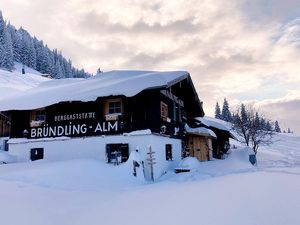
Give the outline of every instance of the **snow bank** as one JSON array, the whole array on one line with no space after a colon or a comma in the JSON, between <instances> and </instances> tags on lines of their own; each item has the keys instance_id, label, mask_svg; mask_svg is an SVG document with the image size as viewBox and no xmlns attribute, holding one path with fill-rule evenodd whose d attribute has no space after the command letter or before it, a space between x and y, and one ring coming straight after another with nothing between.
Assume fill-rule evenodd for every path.
<instances>
[{"instance_id":1,"label":"snow bank","mask_svg":"<svg viewBox=\"0 0 300 225\"><path fill-rule=\"evenodd\" d=\"M22 94L17 94L10 98L0 100L0 111L11 110L23 110L43 107L64 101L94 101L100 96L111 96L124 95L128 97L133 96L146 89L169 86L186 78L189 77L188 72L184 71L158 72L150 71L113 71L109 72L106 72L96 76L85 79L69 79L51 80L42 84L35 88L22 92Z\"/></svg>"},{"instance_id":2,"label":"snow bank","mask_svg":"<svg viewBox=\"0 0 300 225\"><path fill-rule=\"evenodd\" d=\"M14 156L5 151L0 151L0 164L3 163L12 163L17 162L17 157Z\"/></svg>"},{"instance_id":3,"label":"snow bank","mask_svg":"<svg viewBox=\"0 0 300 225\"><path fill-rule=\"evenodd\" d=\"M145 129L147 130L141 130L133 131L129 133L125 133L122 135L129 136L133 136L144 135L148 135L152 134L151 130L149 129Z\"/></svg>"},{"instance_id":4,"label":"snow bank","mask_svg":"<svg viewBox=\"0 0 300 225\"><path fill-rule=\"evenodd\" d=\"M33 74L27 73L24 75L18 72L11 72L3 70L0 69L0 100L3 100L19 93L30 89L36 87L41 83L49 80L48 78L44 78L44 77Z\"/></svg>"},{"instance_id":5,"label":"snow bank","mask_svg":"<svg viewBox=\"0 0 300 225\"><path fill-rule=\"evenodd\" d=\"M22 144L26 143L43 142L54 141L71 140L71 137L67 137L63 136L62 137L58 137L42 138L36 139L20 138L11 138L9 139L8 144L18 144L22 143Z\"/></svg>"},{"instance_id":6,"label":"snow bank","mask_svg":"<svg viewBox=\"0 0 300 225\"><path fill-rule=\"evenodd\" d=\"M129 188L141 184L141 181L135 178L132 174L132 168L128 165L123 164L119 166L116 166L95 160L87 160L83 159L81 160L73 160L56 162L38 161L24 163L1 165L0 180L19 182L26 184L44 188L66 190L88 191L107 190L122 190L124 187Z\"/></svg>"},{"instance_id":7,"label":"snow bank","mask_svg":"<svg viewBox=\"0 0 300 225\"><path fill-rule=\"evenodd\" d=\"M175 169L187 169L191 171L194 171L198 169L200 163L198 159L194 157L187 157L183 159L182 159L177 168Z\"/></svg>"}]
</instances>

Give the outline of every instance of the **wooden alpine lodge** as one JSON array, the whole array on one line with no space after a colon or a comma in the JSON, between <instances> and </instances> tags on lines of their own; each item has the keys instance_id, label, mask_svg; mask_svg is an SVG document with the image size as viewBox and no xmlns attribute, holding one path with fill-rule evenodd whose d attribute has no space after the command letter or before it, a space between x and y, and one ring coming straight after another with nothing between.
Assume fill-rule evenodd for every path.
<instances>
[{"instance_id":1,"label":"wooden alpine lodge","mask_svg":"<svg viewBox=\"0 0 300 225\"><path fill-rule=\"evenodd\" d=\"M229 139L231 135L227 129L215 125L204 116L203 105L197 94L189 73L184 71L163 72L143 71L111 71L86 79L67 79L46 81L36 88L25 91L19 95L0 101L0 137L6 137L6 147L10 154L15 155L19 161L23 161L43 159L54 160L81 158L93 158L113 162L117 152L120 157L121 163L127 161L132 151L138 150L145 160L150 147L155 153L157 166L155 175L158 177L166 171L175 167L183 157L190 156L196 157L201 161L205 161L220 158L228 149Z\"/></svg>"}]
</instances>

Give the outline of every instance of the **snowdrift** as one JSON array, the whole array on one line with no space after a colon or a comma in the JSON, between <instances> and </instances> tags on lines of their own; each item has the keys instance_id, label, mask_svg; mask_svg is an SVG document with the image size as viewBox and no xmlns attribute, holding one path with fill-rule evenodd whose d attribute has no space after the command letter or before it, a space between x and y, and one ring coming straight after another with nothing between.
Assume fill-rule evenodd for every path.
<instances>
[{"instance_id":1,"label":"snowdrift","mask_svg":"<svg viewBox=\"0 0 300 225\"><path fill-rule=\"evenodd\" d=\"M39 72L34 73L30 73L22 74L21 73L17 71L11 72L3 70L0 69L0 100L3 100L8 98L19 93L30 89L36 87L41 83L50 80L48 79L36 74Z\"/></svg>"}]
</instances>

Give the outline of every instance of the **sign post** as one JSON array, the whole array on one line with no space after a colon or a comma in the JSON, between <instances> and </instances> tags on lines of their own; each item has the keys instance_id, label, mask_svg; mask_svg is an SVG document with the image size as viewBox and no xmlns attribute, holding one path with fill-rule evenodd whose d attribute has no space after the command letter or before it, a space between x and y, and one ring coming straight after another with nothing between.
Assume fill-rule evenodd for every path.
<instances>
[{"instance_id":1,"label":"sign post","mask_svg":"<svg viewBox=\"0 0 300 225\"><path fill-rule=\"evenodd\" d=\"M157 163L155 162L154 153L156 153L152 151L151 144L149 147L149 152L147 153L148 155L147 162L148 160L148 165L150 165L151 181L154 182L154 170L153 165Z\"/></svg>"}]
</instances>

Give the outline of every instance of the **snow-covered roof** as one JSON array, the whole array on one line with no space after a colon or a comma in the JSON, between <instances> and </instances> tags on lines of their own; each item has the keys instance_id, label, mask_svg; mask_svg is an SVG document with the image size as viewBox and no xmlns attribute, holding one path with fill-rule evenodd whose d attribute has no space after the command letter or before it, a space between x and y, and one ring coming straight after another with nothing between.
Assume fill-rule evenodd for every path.
<instances>
[{"instance_id":1,"label":"snow-covered roof","mask_svg":"<svg viewBox=\"0 0 300 225\"><path fill-rule=\"evenodd\" d=\"M166 72L144 71L112 71L101 73L96 76L85 79L70 79L50 80L42 83L36 87L22 92L8 98L1 100L0 98L0 111L11 110L26 110L39 108L51 105L59 102L70 101L94 101L99 97L123 95L129 97L131 97L146 89L150 89L170 86L190 76L189 73L185 71L172 71Z\"/></svg>"},{"instance_id":2,"label":"snow-covered roof","mask_svg":"<svg viewBox=\"0 0 300 225\"><path fill-rule=\"evenodd\" d=\"M210 117L205 116L203 117L198 117L195 119L199 121L203 124L208 127L213 127L222 130L226 131L230 131L232 126L231 123L218 119Z\"/></svg>"},{"instance_id":3,"label":"snow-covered roof","mask_svg":"<svg viewBox=\"0 0 300 225\"><path fill-rule=\"evenodd\" d=\"M190 127L186 124L185 127L186 132L193 134L204 136L212 137L217 138L216 134L211 130L207 128L203 127L192 128Z\"/></svg>"},{"instance_id":4,"label":"snow-covered roof","mask_svg":"<svg viewBox=\"0 0 300 225\"><path fill-rule=\"evenodd\" d=\"M197 117L196 120L197 120L207 127L211 128L215 128L221 130L229 132L232 138L237 139L235 134L232 129L232 124L228 122L218 119L210 117L205 116L203 117Z\"/></svg>"}]
</instances>

